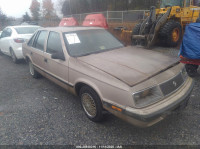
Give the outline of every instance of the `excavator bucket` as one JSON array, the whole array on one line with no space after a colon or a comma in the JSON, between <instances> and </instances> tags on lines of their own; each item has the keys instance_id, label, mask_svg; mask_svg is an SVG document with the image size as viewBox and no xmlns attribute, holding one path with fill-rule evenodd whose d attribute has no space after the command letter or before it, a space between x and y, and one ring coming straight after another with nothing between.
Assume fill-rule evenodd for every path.
<instances>
[{"instance_id":1,"label":"excavator bucket","mask_svg":"<svg viewBox=\"0 0 200 149\"><path fill-rule=\"evenodd\" d=\"M158 33L160 29L167 21L169 14L170 16L171 8L169 8L167 12L164 14L157 16L156 17L156 12L155 7L152 7L150 13L150 14L141 24L139 31L140 32L136 35L133 34L132 36L132 40L134 44L140 44L146 47L146 48L150 48L156 43L157 39Z\"/></svg>"}]
</instances>

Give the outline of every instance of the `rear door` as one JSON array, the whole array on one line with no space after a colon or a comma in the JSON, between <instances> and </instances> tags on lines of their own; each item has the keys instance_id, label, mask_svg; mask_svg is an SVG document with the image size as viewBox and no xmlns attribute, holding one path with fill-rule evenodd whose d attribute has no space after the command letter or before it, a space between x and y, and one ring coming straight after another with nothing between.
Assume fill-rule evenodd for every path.
<instances>
[{"instance_id":1,"label":"rear door","mask_svg":"<svg viewBox=\"0 0 200 149\"><path fill-rule=\"evenodd\" d=\"M32 47L30 49L30 53L32 61L32 62L36 68L40 69L41 71L44 67L44 59L43 54L44 56L44 51L45 47L48 34L48 31L44 31L46 30L42 31L38 31L38 32L35 36L34 41L30 40L30 42L34 42L32 43Z\"/></svg>"},{"instance_id":2,"label":"rear door","mask_svg":"<svg viewBox=\"0 0 200 149\"><path fill-rule=\"evenodd\" d=\"M65 60L55 59L53 59L51 58L52 54L56 53L60 53L64 55L63 48L65 47L62 47L61 37L60 33L51 31L53 32L50 32L48 37L46 49L46 52L44 52L44 62L45 60L44 68L47 73L52 77L58 81L68 85L68 61L65 56Z\"/></svg>"}]
</instances>

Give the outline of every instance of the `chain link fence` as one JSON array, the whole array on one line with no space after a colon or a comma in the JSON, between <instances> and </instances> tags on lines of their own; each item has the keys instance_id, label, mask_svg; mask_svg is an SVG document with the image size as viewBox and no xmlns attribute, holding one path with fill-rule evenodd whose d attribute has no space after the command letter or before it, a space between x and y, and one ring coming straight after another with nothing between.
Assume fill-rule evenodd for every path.
<instances>
[{"instance_id":1,"label":"chain link fence","mask_svg":"<svg viewBox=\"0 0 200 149\"><path fill-rule=\"evenodd\" d=\"M139 20L144 19L145 15L145 13L148 11L146 10L132 10L128 11L112 11L96 12L80 14L76 14L65 16L68 17L72 17L76 18L79 23L82 23L85 17L89 14L96 14L100 13L104 15L107 20L108 23L114 23L112 22L118 23L131 22L135 22Z\"/></svg>"},{"instance_id":2,"label":"chain link fence","mask_svg":"<svg viewBox=\"0 0 200 149\"><path fill-rule=\"evenodd\" d=\"M100 13L104 15L107 20L107 23L108 21L109 25L116 24L133 23L138 21L139 20L144 19L145 15L145 13L148 11L146 10L132 10L128 11L109 11L99 12L95 12L80 14L75 14L67 16L64 17L72 17L76 18L79 23L82 24L83 21L88 14L96 14ZM51 19L47 20L45 19L41 19L36 23L40 26L45 27L53 27L58 26L61 19L57 18L58 19ZM7 21L0 22L0 30L2 30L7 26L21 25L23 23L22 20L5 20Z\"/></svg>"}]
</instances>

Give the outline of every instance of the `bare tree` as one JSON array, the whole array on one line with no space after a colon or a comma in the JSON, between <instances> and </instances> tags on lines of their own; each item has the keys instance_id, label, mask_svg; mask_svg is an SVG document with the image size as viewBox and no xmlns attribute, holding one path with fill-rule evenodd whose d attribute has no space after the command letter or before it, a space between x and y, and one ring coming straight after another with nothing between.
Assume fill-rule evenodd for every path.
<instances>
[{"instance_id":1,"label":"bare tree","mask_svg":"<svg viewBox=\"0 0 200 149\"><path fill-rule=\"evenodd\" d=\"M32 0L32 2L30 8L31 13L34 21L38 21L39 20L40 12L40 3L36 0Z\"/></svg>"}]
</instances>

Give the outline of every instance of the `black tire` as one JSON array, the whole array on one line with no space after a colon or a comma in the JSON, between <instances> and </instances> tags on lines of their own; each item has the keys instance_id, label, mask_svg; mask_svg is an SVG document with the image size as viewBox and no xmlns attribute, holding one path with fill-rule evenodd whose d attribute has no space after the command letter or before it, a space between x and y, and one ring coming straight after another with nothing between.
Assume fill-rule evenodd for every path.
<instances>
[{"instance_id":1,"label":"black tire","mask_svg":"<svg viewBox=\"0 0 200 149\"><path fill-rule=\"evenodd\" d=\"M86 115L91 121L95 122L99 122L103 120L103 107L100 99L97 93L91 88L87 86L83 86L80 91L79 95L81 100L81 104L84 111Z\"/></svg>"},{"instance_id":2,"label":"black tire","mask_svg":"<svg viewBox=\"0 0 200 149\"><path fill-rule=\"evenodd\" d=\"M4 55L3 54L1 50L0 48L0 55Z\"/></svg>"},{"instance_id":3,"label":"black tire","mask_svg":"<svg viewBox=\"0 0 200 149\"><path fill-rule=\"evenodd\" d=\"M14 63L18 63L18 60L13 50L14 49L10 49L10 53L12 60Z\"/></svg>"},{"instance_id":4,"label":"black tire","mask_svg":"<svg viewBox=\"0 0 200 149\"><path fill-rule=\"evenodd\" d=\"M140 30L142 23L140 23L136 25L135 26L132 31L132 35L139 35ZM137 45L137 40L133 39L132 38L131 36L132 45Z\"/></svg>"},{"instance_id":5,"label":"black tire","mask_svg":"<svg viewBox=\"0 0 200 149\"><path fill-rule=\"evenodd\" d=\"M196 23L200 23L200 19L199 17L196 21Z\"/></svg>"},{"instance_id":6,"label":"black tire","mask_svg":"<svg viewBox=\"0 0 200 149\"><path fill-rule=\"evenodd\" d=\"M32 77L36 79L40 77L41 75L35 70L31 61L32 60L28 60L29 70L30 73Z\"/></svg>"},{"instance_id":7,"label":"black tire","mask_svg":"<svg viewBox=\"0 0 200 149\"><path fill-rule=\"evenodd\" d=\"M186 64L185 67L187 72L190 77L194 77L199 73L197 71L199 66L198 65Z\"/></svg>"},{"instance_id":8,"label":"black tire","mask_svg":"<svg viewBox=\"0 0 200 149\"><path fill-rule=\"evenodd\" d=\"M159 35L160 43L165 46L170 47L176 47L180 42L182 38L182 28L180 23L173 20L168 21L164 26L162 26L159 32ZM171 38L173 37L173 32L175 31L179 32L176 34L178 34L176 39Z\"/></svg>"}]
</instances>

